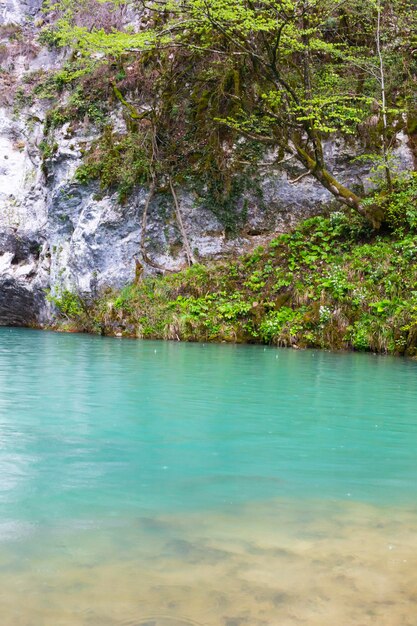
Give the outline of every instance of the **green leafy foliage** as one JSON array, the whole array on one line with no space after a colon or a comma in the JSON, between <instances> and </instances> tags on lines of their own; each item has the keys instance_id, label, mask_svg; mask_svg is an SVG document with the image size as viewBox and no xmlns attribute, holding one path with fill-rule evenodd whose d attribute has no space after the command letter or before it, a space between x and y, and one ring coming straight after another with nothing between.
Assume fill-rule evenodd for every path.
<instances>
[{"instance_id":1,"label":"green leafy foliage","mask_svg":"<svg viewBox=\"0 0 417 626\"><path fill-rule=\"evenodd\" d=\"M396 189L385 198L387 223L399 233L409 230L417 231L417 173L413 172L408 174L407 176L399 177L395 184Z\"/></svg>"},{"instance_id":2,"label":"green leafy foliage","mask_svg":"<svg viewBox=\"0 0 417 626\"><path fill-rule=\"evenodd\" d=\"M112 132L111 128L107 126L101 139L93 144L85 158L85 162L77 170L75 177L80 183L87 183L92 180L99 180L102 188L116 189L120 202L124 202L133 190L135 185L146 182L149 172L149 162L147 151L138 143L132 134L120 135Z\"/></svg>"},{"instance_id":3,"label":"green leafy foliage","mask_svg":"<svg viewBox=\"0 0 417 626\"><path fill-rule=\"evenodd\" d=\"M63 289L56 293L49 292L47 295L47 299L54 304L65 317L71 319L78 319L82 317L84 313L84 309L81 298L73 292L67 289Z\"/></svg>"}]
</instances>

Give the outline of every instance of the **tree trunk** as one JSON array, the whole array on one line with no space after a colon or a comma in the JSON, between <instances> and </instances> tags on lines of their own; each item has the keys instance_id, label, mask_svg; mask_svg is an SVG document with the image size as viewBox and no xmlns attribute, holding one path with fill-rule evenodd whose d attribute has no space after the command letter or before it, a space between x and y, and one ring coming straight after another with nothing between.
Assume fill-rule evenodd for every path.
<instances>
[{"instance_id":1,"label":"tree trunk","mask_svg":"<svg viewBox=\"0 0 417 626\"><path fill-rule=\"evenodd\" d=\"M300 146L294 143L299 161L304 165L314 178L334 196L337 200L358 212L370 222L375 229L379 229L381 225L384 215L382 209L375 205L368 206L363 204L363 200L359 196L337 181L331 173L326 170L323 166L319 166L315 160Z\"/></svg>"},{"instance_id":2,"label":"tree trunk","mask_svg":"<svg viewBox=\"0 0 417 626\"><path fill-rule=\"evenodd\" d=\"M382 117L383 124L382 137L382 149L385 173L388 190L392 192L393 189L391 172L388 157L388 146L387 135L388 125L387 120L386 97L385 74L383 58L381 48L381 3L379 0L377 7L377 24L376 43L379 62L380 82L381 91Z\"/></svg>"},{"instance_id":3,"label":"tree trunk","mask_svg":"<svg viewBox=\"0 0 417 626\"><path fill-rule=\"evenodd\" d=\"M179 205L177 196L170 176L168 179L171 192L174 202L176 214L177 222L182 236L184 249L186 254L187 262L189 266L194 265L195 261L188 238L184 225Z\"/></svg>"}]
</instances>

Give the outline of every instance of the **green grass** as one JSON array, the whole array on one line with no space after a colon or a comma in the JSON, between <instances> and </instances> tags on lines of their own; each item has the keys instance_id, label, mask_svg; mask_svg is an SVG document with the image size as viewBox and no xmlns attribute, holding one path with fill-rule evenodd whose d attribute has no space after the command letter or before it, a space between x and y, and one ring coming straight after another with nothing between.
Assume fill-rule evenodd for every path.
<instances>
[{"instance_id":1,"label":"green grass","mask_svg":"<svg viewBox=\"0 0 417 626\"><path fill-rule=\"evenodd\" d=\"M291 233L281 235L246 256L209 265L196 265L179 273L145 279L137 285L128 286L119 292L107 291L87 306L79 306L72 300L69 309L67 291L63 303L66 320L69 316L79 330L138 337L211 342L239 342L260 343L303 348L348 349L400 354L417 355L417 236L412 226L400 227L397 211L395 228L385 234L374 234L362 220L335 213L330 218L318 217L306 221ZM55 297L54 301L59 307L61 298Z\"/></svg>"}]
</instances>

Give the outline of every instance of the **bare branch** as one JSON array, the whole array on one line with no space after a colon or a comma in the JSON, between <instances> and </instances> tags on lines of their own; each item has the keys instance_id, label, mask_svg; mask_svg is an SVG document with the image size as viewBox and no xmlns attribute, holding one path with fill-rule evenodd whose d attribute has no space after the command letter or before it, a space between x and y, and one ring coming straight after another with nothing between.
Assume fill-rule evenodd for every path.
<instances>
[{"instance_id":1,"label":"bare branch","mask_svg":"<svg viewBox=\"0 0 417 626\"><path fill-rule=\"evenodd\" d=\"M289 181L290 184L294 184L298 182L304 178L312 174L312 170L308 170L308 171L301 174L301 175L294 179Z\"/></svg>"},{"instance_id":2,"label":"bare branch","mask_svg":"<svg viewBox=\"0 0 417 626\"><path fill-rule=\"evenodd\" d=\"M175 207L177 220L181 233L183 239L183 243L187 259L189 267L195 263L195 259L192 253L187 234L184 225L179 205L177 196L173 185L171 177L168 177L169 184Z\"/></svg>"}]
</instances>

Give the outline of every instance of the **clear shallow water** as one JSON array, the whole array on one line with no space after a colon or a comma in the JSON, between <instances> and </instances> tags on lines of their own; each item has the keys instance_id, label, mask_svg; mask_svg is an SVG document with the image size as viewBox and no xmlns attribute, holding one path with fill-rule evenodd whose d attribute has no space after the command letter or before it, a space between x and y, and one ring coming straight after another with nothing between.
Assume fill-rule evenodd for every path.
<instances>
[{"instance_id":1,"label":"clear shallow water","mask_svg":"<svg viewBox=\"0 0 417 626\"><path fill-rule=\"evenodd\" d=\"M128 341L0 328L0 610L2 626L114 625L185 626L191 623L226 626L290 625L417 625L417 364L411 361L365 355L298 352L250 346L222 346Z\"/></svg>"}]
</instances>

